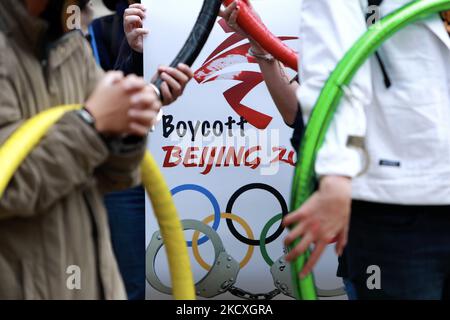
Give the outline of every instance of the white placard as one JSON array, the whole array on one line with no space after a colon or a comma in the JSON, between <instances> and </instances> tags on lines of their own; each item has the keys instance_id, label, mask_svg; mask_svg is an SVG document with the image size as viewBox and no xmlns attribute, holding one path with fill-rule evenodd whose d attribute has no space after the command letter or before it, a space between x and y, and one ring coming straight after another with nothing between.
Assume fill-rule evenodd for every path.
<instances>
[{"instance_id":1,"label":"white placard","mask_svg":"<svg viewBox=\"0 0 450 320\"><path fill-rule=\"evenodd\" d=\"M245 55L249 41L232 41L235 36L220 25L218 20L206 45L193 67L196 72L196 79L189 84L182 98L164 110L165 116L150 138L149 147L162 169L170 188L181 191L174 196L181 218L201 221L211 215L225 213L231 198L241 188L249 185L249 190L238 196L230 212L244 219L250 227L255 239L259 239L263 227L271 218L281 212L281 205L274 195L260 187L276 189L283 197L283 202L288 205L295 158L290 142L292 130L286 126L272 101L264 83L260 81L261 76L258 65L249 62ZM145 76L147 80L151 79L159 65L168 65L177 54L187 38L199 13L203 0L144 0L147 10L146 28L150 29L150 34L145 40ZM271 31L278 36L296 37L298 32L298 0L253 0L253 5ZM253 246L253 253L249 262L238 274L236 286L254 293L269 292L275 288L270 268L261 255L259 246ZM343 284L335 277L337 260L331 246L316 269L317 284L323 289L335 289ZM227 253L239 262L250 248L232 234L225 219L214 225ZM161 250L156 259L156 271L163 284L170 285L165 252ZM266 247L272 259L279 259L283 254L282 242L286 231ZM158 227L149 204L146 223L147 231L147 246ZM214 260L214 252L211 242L207 241L199 246L200 255L210 265ZM207 274L189 250L194 274L197 281ZM162 294L147 284L147 299L171 299L168 295ZM230 293L217 296L218 299L235 299ZM295 49L299 40L288 40L287 44ZM243 237L246 231L234 221L237 230ZM192 240L192 231L186 231L186 240ZM279 223L270 229L269 235L273 234ZM280 294L276 299L290 299ZM250 123L243 121L244 115ZM214 55L209 56L222 45ZM296 72L290 71L294 78ZM216 155L211 156L212 149Z\"/></svg>"}]
</instances>

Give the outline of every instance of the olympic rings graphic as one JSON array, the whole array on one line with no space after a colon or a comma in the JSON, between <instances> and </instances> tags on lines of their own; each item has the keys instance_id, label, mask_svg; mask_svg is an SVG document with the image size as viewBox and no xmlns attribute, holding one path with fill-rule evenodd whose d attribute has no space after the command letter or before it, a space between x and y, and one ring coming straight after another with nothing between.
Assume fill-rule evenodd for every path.
<instances>
[{"instance_id":1,"label":"olympic rings graphic","mask_svg":"<svg viewBox=\"0 0 450 320\"><path fill-rule=\"evenodd\" d=\"M200 265L203 268L208 271L213 267L210 265L201 257L198 246L198 239L200 235L200 231L196 231L193 235L192 246L193 254L196 260ZM250 227L246 221L240 217L233 214L223 213L221 215L221 219L230 219L239 223L244 229L247 235L250 239L254 239L254 235ZM248 264L251 259L253 255L254 250L254 246L249 245L247 252L243 260L239 263L241 270ZM207 224L214 220L214 214L201 221L205 224Z\"/></svg>"},{"instance_id":2,"label":"olympic rings graphic","mask_svg":"<svg viewBox=\"0 0 450 320\"><path fill-rule=\"evenodd\" d=\"M281 206L282 216L286 216L288 213L288 208L284 198L279 191L272 187L266 184L258 183L253 183L242 187L234 193L228 203L226 208L226 212L232 213L234 204L238 197L247 191L251 190L258 189L264 190L272 194L279 202ZM227 225L231 233L240 241L248 245L255 246L260 246L260 240L250 239L241 235L237 230L234 225L232 219L226 219ZM279 227L274 234L263 240L266 245L274 241L283 233L284 229L281 223Z\"/></svg>"},{"instance_id":3,"label":"olympic rings graphic","mask_svg":"<svg viewBox=\"0 0 450 320\"><path fill-rule=\"evenodd\" d=\"M272 187L261 183L254 183L244 186L235 192L228 203L227 208L231 210L237 198L245 192L254 189L261 189L272 193L279 201L283 212L271 218L262 229L259 239L256 240L249 224L241 217L231 213L221 213L218 201L206 188L192 184L181 185L172 190L172 194L175 195L183 191L195 191L201 193L209 199L214 209L214 214L209 216L202 221L194 220L183 220L183 230L194 230L193 239L187 242L192 248L193 256L202 268L208 271L207 275L196 284L197 295L206 298L210 298L224 293L234 286L239 271L248 265L254 253L254 247L259 244L261 255L269 266L277 291L285 295L293 297L290 285L290 269L285 269L286 263L282 257L274 261L269 255L266 245L277 239L282 234L283 230L282 224L272 236L267 237L271 228L287 214L287 205L280 193ZM248 245L248 249L243 260L239 263L230 255L226 252L221 239L217 232L221 219L226 219L227 223L233 221L239 223L245 231L247 238L239 234L234 234L233 229L229 228L236 238ZM147 280L153 288L163 293L170 294L172 289L163 285L156 274L155 266L156 256L164 244L158 231L153 236L147 251ZM210 240L214 248L214 262L212 267L200 256L199 245ZM343 287L332 290L323 290L317 287L318 297L331 297L344 295ZM206 235L199 240L201 234ZM214 222L212 227L207 224Z\"/></svg>"},{"instance_id":4,"label":"olympic rings graphic","mask_svg":"<svg viewBox=\"0 0 450 320\"><path fill-rule=\"evenodd\" d=\"M261 254L265 261L269 266L273 266L274 262L270 257L267 250L266 244L264 240L266 237L271 227L277 222L283 219L283 215L282 214L278 214L269 220L264 227L261 233L260 238L260 250Z\"/></svg>"},{"instance_id":5,"label":"olympic rings graphic","mask_svg":"<svg viewBox=\"0 0 450 320\"><path fill-rule=\"evenodd\" d=\"M182 185L175 188L171 191L173 196L181 192L186 191L195 191L200 193L207 197L211 203L213 207L214 211L214 221L212 227L216 232L220 224L221 216L221 212L219 204L217 200L212 193L205 188L197 185L191 184L185 184L187 185ZM205 235L198 241L198 245L204 244L209 238ZM192 247L192 241L187 241L188 247Z\"/></svg>"}]
</instances>

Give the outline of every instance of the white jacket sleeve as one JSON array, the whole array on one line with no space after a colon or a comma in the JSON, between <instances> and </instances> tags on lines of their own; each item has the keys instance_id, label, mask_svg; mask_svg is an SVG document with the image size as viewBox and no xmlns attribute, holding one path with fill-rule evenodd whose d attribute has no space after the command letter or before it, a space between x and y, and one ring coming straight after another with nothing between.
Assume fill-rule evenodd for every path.
<instances>
[{"instance_id":1,"label":"white jacket sleeve","mask_svg":"<svg viewBox=\"0 0 450 320\"><path fill-rule=\"evenodd\" d=\"M324 85L337 64L366 30L365 14L361 0L301 0L300 59L300 80L301 86L298 92L299 101L305 117L308 118ZM354 177L362 171L364 163L363 153L356 148L347 146L348 139L353 136L365 137L366 123L364 108L371 102L372 91L370 63L366 63L359 71L348 89L352 93L343 97L326 136L325 141L318 154L315 169L318 176L329 175L338 175Z\"/></svg>"}]
</instances>

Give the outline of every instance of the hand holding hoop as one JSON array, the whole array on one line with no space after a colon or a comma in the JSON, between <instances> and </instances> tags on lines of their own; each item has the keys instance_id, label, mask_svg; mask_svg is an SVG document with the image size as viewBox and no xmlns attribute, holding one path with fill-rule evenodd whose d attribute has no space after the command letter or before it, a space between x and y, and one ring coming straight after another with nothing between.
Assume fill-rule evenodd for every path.
<instances>
[{"instance_id":1,"label":"hand holding hoop","mask_svg":"<svg viewBox=\"0 0 450 320\"><path fill-rule=\"evenodd\" d=\"M197 58L204 46L214 26L215 22L220 10L221 0L205 0L203 6L192 31L183 47L170 65L170 67L176 68L181 63L191 67ZM159 76L153 83L158 89L160 92L163 81Z\"/></svg>"},{"instance_id":2,"label":"hand holding hoop","mask_svg":"<svg viewBox=\"0 0 450 320\"><path fill-rule=\"evenodd\" d=\"M431 0L425 1L415 0L385 17L378 23L370 28L347 53L331 74L316 103L307 127L300 151L301 157L297 165L292 190L291 207L293 211L299 208L309 199L315 188L315 177L314 166L317 153L323 143L329 126L344 94L343 88L350 84L354 76L367 59L375 52L382 43L406 26L430 15L450 9L450 0ZM305 262L309 257L307 253L294 262L292 266L295 290L299 298L306 299L317 299L313 278L311 274L302 281L297 277L304 267ZM293 246L299 244L298 239Z\"/></svg>"}]
</instances>

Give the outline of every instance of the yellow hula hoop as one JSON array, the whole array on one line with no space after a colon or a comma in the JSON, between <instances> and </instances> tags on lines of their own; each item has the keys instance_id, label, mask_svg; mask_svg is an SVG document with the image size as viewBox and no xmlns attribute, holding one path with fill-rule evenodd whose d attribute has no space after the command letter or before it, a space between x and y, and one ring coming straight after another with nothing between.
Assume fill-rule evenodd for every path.
<instances>
[{"instance_id":1,"label":"yellow hula hoop","mask_svg":"<svg viewBox=\"0 0 450 320\"><path fill-rule=\"evenodd\" d=\"M158 167L151 154L147 152L141 166L142 179L153 206L156 217L160 226L168 257L169 266L173 287L173 297L178 300L195 300L195 287L186 243L183 230L170 192ZM2 197L11 179L21 164L50 129L65 113L82 107L78 105L68 105L52 108L42 112L27 121L18 129L12 135L0 148L0 167L2 171L0 177L0 198Z\"/></svg>"},{"instance_id":2,"label":"yellow hula hoop","mask_svg":"<svg viewBox=\"0 0 450 320\"><path fill-rule=\"evenodd\" d=\"M191 269L189 256L183 228L180 220L170 191L155 161L148 151L145 155L144 160L141 166L142 174L142 179L150 199L163 237L169 264L169 268L171 276L174 298L178 300L195 300L196 295L193 275Z\"/></svg>"},{"instance_id":3,"label":"yellow hula hoop","mask_svg":"<svg viewBox=\"0 0 450 320\"><path fill-rule=\"evenodd\" d=\"M192 245L193 255L202 268L208 271L213 267L207 263L201 256L199 250L198 239L199 241L200 231L195 231L193 235ZM244 229L246 233L248 238L254 240L254 235L250 227L246 221L239 216L232 214L226 213L222 213L221 216L222 219L230 219L240 224ZM240 263L240 269L243 269L249 262L253 255L254 251L254 246L250 245L243 259ZM214 215L212 215L201 221L206 224L211 223L214 219Z\"/></svg>"},{"instance_id":4,"label":"yellow hula hoop","mask_svg":"<svg viewBox=\"0 0 450 320\"><path fill-rule=\"evenodd\" d=\"M53 125L67 112L80 108L80 105L67 105L47 110L26 121L21 127L14 132L11 136L0 148L0 166L1 170L0 181L0 198L1 198L11 179L21 164L32 150Z\"/></svg>"}]
</instances>

